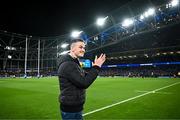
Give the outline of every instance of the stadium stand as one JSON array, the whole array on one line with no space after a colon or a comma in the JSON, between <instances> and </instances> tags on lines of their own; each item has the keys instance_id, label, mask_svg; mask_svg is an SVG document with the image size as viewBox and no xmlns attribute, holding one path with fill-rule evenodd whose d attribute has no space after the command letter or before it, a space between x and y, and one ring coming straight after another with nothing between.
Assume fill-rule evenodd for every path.
<instances>
[{"instance_id":1,"label":"stadium stand","mask_svg":"<svg viewBox=\"0 0 180 120\"><path fill-rule=\"evenodd\" d=\"M166 3L165 1L141 2L137 4L135 0L108 14L108 18L106 26L99 31L98 29L92 27L91 25L86 27L80 37L87 42L87 52L84 58L89 59L93 61L95 55L99 55L101 53L107 54L107 60L99 76L117 76L140 77L180 77L178 73L180 72L180 38L179 34L180 22L180 12L179 5L175 6L171 3ZM40 37L13 33L2 30L0 30L0 49L1 53L0 58L0 77L23 77L24 75L31 76L57 76L57 65L56 61L58 57L64 50L68 50L68 48L64 49L60 48L62 43L69 42L71 38L69 34L51 37ZM130 26L124 26L119 20L119 16L123 16L128 13L133 22ZM146 10L145 6L154 6L154 9L152 8L142 14L141 13L142 10ZM131 10L123 13L122 11L125 9ZM143 64L152 64L150 65L142 65Z\"/></svg>"}]
</instances>

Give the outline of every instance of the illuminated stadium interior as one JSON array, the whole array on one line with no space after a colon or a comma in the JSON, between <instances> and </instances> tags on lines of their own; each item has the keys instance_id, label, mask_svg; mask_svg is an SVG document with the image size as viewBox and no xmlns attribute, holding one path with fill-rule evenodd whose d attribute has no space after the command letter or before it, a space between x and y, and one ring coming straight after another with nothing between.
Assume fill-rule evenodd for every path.
<instances>
[{"instance_id":1,"label":"illuminated stadium interior","mask_svg":"<svg viewBox=\"0 0 180 120\"><path fill-rule=\"evenodd\" d=\"M95 55L99 55L101 53L107 54L107 60L104 65L106 73L108 71L106 67L110 65L115 67L109 67L110 71L121 68L126 69L125 74L109 73L107 75L116 76L116 75L125 76L134 72L126 74L126 71L139 69L150 70L148 72L152 73L154 69L161 70L167 74L162 74L160 73L156 76L178 76L180 60L180 38L179 34L180 22L180 16L179 1L174 0L167 2L168 1L140 2L133 1L111 12L104 16L100 16L96 22L80 30L76 30L71 33L58 36L51 36L45 37L26 35L0 30L0 48L1 52L0 59L0 63L1 77L17 76L21 77L25 75L30 76L35 76L39 75L46 76L57 76L57 60L59 56L67 53L69 49L68 44L73 37L78 37L83 39L87 42L86 49L86 54L84 58L93 61ZM129 64L147 64L150 63L154 63L150 66L137 67L129 66ZM176 66L172 73L168 74L166 67L172 69ZM164 63L172 63L173 64L160 65ZM118 63L127 67L116 66L118 66ZM124 9L129 9L125 13ZM158 65L154 65L155 63L159 63ZM150 77L150 74L146 75ZM139 74L134 76L140 76ZM102 71L101 75L103 75Z\"/></svg>"},{"instance_id":2,"label":"illuminated stadium interior","mask_svg":"<svg viewBox=\"0 0 180 120\"><path fill-rule=\"evenodd\" d=\"M130 0L126 0L127 3L120 7L112 10L102 16L94 17L94 21L84 27L80 25L78 29L70 28L68 33L55 36L46 35L46 29L37 27L38 22L29 20L25 20L24 16L17 12L21 16L18 22L27 21L31 25L35 23L35 28L41 29L45 36L38 36L13 32L3 29L3 26L0 26L0 120L12 119L19 120L61 120L61 112L59 108L58 98L62 91L67 91L67 102L72 101L79 102L82 95L86 90L86 100L82 113L84 120L117 120L130 119L143 120L180 119L180 40L180 9L179 0ZM75 38L80 38L84 40L86 44L86 52L84 57L80 59L80 65L87 73L90 69L92 74L87 74L82 70L84 74L77 74L78 80L76 80L76 72L68 66L73 72L68 72L62 68L63 74L57 73L59 65L59 58L69 52L69 43ZM56 16L51 12L52 7L57 10L56 13L59 18L63 15L68 18L69 14L71 18L73 13L68 14L69 11L60 11L56 7L63 7L60 0L59 4L55 5L55 1L50 1L50 7L46 8L45 13L42 9L48 6L43 2L36 1L31 6L35 12L43 11L43 14L47 13L52 14L50 18L47 18L40 15L40 21L46 19L54 19ZM89 78L95 75L97 66L92 69L91 68L96 55L98 56L102 53L106 53L106 61L102 66L92 85L85 87L81 87L80 83L86 86L86 82L90 82ZM8 7L3 9L4 1L1 6L3 14L9 14L12 18L14 6L20 10L27 8L29 1L25 1L25 6L11 4L16 1L8 2ZM58 31L68 29L69 25L66 26L65 21L62 20L64 25L60 26L53 24ZM97 0L92 2L92 0L79 0L80 2L94 5L101 2ZM80 3L80 13L87 15L82 9L90 9L89 6ZM84 18L80 16L79 21L83 23ZM66 90L60 89L62 85L66 86ZM77 8L77 4L73 4L73 10ZM26 33L30 28L25 25ZM23 28L23 24L17 25L18 27ZM74 19L69 20L73 25ZM69 4L73 1L65 0ZM117 0L123 4L124 0ZM75 73L72 78L70 73ZM71 91L76 96L72 97ZM34 34L38 31L40 30L34 30ZM110 3L116 0L109 0ZM89 13L86 18L90 18ZM48 24L47 28L52 25ZM66 10L70 10L68 6ZM11 12L7 12L9 8ZM90 6L94 9L95 6ZM67 73L68 77L64 76ZM68 81L67 86L65 83ZM69 105L66 107L71 108ZM84 45L80 47L84 48ZM76 107L77 104L72 107ZM52 32L50 29L47 30ZM67 90L72 89L72 91Z\"/></svg>"}]
</instances>

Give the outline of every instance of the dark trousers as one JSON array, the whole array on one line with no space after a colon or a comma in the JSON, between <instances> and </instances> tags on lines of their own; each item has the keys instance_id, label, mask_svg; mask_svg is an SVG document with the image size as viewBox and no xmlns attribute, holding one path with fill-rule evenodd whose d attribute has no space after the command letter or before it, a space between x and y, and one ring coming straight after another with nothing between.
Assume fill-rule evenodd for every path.
<instances>
[{"instance_id":1,"label":"dark trousers","mask_svg":"<svg viewBox=\"0 0 180 120\"><path fill-rule=\"evenodd\" d=\"M61 111L62 120L83 120L82 113L83 112L72 112L74 113L69 112L65 112Z\"/></svg>"}]
</instances>

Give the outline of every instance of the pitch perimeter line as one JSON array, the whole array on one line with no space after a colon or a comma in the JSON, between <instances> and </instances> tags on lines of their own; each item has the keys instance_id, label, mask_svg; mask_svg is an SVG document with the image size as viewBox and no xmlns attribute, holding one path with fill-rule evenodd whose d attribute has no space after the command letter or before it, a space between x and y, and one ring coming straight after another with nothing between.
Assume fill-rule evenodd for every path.
<instances>
[{"instance_id":1,"label":"pitch perimeter line","mask_svg":"<svg viewBox=\"0 0 180 120\"><path fill-rule=\"evenodd\" d=\"M83 114L83 116L85 116L99 111L112 107L123 103L127 102L131 100L133 100L140 97L144 96L153 92L154 90L155 92L169 87L179 84L180 82L178 82L167 86L165 86L161 88L156 89L143 94L130 98L116 103L103 107L89 112Z\"/></svg>"},{"instance_id":2,"label":"pitch perimeter line","mask_svg":"<svg viewBox=\"0 0 180 120\"><path fill-rule=\"evenodd\" d=\"M153 93L162 94L173 94L170 92L156 92L154 91L151 93L155 94ZM137 90L134 92L141 93L146 93L150 91L143 91Z\"/></svg>"}]
</instances>

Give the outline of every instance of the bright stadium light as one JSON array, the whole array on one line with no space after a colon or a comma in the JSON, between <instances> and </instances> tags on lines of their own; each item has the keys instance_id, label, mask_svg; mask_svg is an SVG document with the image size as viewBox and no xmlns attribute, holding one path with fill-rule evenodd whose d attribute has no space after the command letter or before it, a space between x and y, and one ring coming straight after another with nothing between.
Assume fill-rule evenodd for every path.
<instances>
[{"instance_id":1,"label":"bright stadium light","mask_svg":"<svg viewBox=\"0 0 180 120\"><path fill-rule=\"evenodd\" d=\"M108 17L107 15L105 18L98 18L96 22L97 25L99 26L103 26L104 25L106 20Z\"/></svg>"},{"instance_id":2,"label":"bright stadium light","mask_svg":"<svg viewBox=\"0 0 180 120\"><path fill-rule=\"evenodd\" d=\"M65 43L64 42L61 46L61 48L65 48L70 44Z\"/></svg>"},{"instance_id":3,"label":"bright stadium light","mask_svg":"<svg viewBox=\"0 0 180 120\"><path fill-rule=\"evenodd\" d=\"M78 31L76 30L71 33L71 37L76 38L80 36L80 34L84 31Z\"/></svg>"},{"instance_id":4,"label":"bright stadium light","mask_svg":"<svg viewBox=\"0 0 180 120\"><path fill-rule=\"evenodd\" d=\"M153 8L149 8L144 14L145 17L148 17L155 14L155 9Z\"/></svg>"},{"instance_id":5,"label":"bright stadium light","mask_svg":"<svg viewBox=\"0 0 180 120\"><path fill-rule=\"evenodd\" d=\"M123 27L127 27L133 24L134 23L133 19L125 19L122 24Z\"/></svg>"},{"instance_id":6,"label":"bright stadium light","mask_svg":"<svg viewBox=\"0 0 180 120\"><path fill-rule=\"evenodd\" d=\"M147 10L144 14L145 18L146 17L150 16L148 14L148 12Z\"/></svg>"},{"instance_id":7,"label":"bright stadium light","mask_svg":"<svg viewBox=\"0 0 180 120\"><path fill-rule=\"evenodd\" d=\"M140 18L140 20L143 20L144 19L144 15L141 15Z\"/></svg>"},{"instance_id":8,"label":"bright stadium light","mask_svg":"<svg viewBox=\"0 0 180 120\"><path fill-rule=\"evenodd\" d=\"M11 59L13 57L10 55L8 55L8 58Z\"/></svg>"},{"instance_id":9,"label":"bright stadium light","mask_svg":"<svg viewBox=\"0 0 180 120\"><path fill-rule=\"evenodd\" d=\"M150 8L148 11L148 15L150 16L155 14L155 9L154 8Z\"/></svg>"},{"instance_id":10,"label":"bright stadium light","mask_svg":"<svg viewBox=\"0 0 180 120\"><path fill-rule=\"evenodd\" d=\"M171 3L172 7L174 7L178 5L179 4L179 0L172 0Z\"/></svg>"},{"instance_id":11,"label":"bright stadium light","mask_svg":"<svg viewBox=\"0 0 180 120\"><path fill-rule=\"evenodd\" d=\"M16 50L16 48L15 47L7 46L3 49L12 50Z\"/></svg>"}]
</instances>

